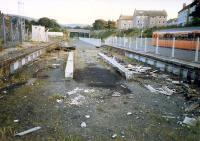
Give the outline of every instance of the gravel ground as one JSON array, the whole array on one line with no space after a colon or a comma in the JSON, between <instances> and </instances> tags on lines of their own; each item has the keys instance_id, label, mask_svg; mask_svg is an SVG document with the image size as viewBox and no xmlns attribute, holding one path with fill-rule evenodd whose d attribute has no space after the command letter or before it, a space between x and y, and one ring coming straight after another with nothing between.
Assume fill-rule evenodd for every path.
<instances>
[{"instance_id":1,"label":"gravel ground","mask_svg":"<svg viewBox=\"0 0 200 141\"><path fill-rule=\"evenodd\" d=\"M101 60L97 54L101 50L80 41L74 40L73 42L77 47L75 54L75 71L73 80L64 80L64 74L65 64L67 56L67 52L61 51L53 51L47 54L25 68L21 71L15 74L14 79L19 79L27 84L25 85L19 85L2 92L0 100L0 140L5 141L11 141L15 140L20 141L41 141L46 140L57 141L98 141L102 140L151 141L198 141L200 138L200 130L199 122L196 126L188 128L177 123L183 120L185 116L192 116L192 113L185 113L186 102L184 96L180 94L176 94L169 97L161 94L156 94L152 93L144 87L144 84L158 85L165 84L165 81L140 77L132 81L127 81L117 72ZM21 137L15 137L14 134L37 126L43 127L41 129L30 134L25 135ZM56 67L51 64L60 64ZM103 49L104 53L109 50ZM15 123L16 118L20 121Z\"/></svg>"}]
</instances>

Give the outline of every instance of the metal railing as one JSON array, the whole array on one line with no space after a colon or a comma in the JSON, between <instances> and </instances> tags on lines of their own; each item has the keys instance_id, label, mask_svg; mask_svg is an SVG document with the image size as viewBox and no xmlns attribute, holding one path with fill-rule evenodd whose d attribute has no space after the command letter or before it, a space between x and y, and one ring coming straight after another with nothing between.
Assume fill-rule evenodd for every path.
<instances>
[{"instance_id":1,"label":"metal railing","mask_svg":"<svg viewBox=\"0 0 200 141\"><path fill-rule=\"evenodd\" d=\"M152 54L171 59L178 59L192 62L196 62L200 63L200 54L199 50L200 50L199 38L194 39L196 40L191 41L179 40L175 38L169 39L164 39L154 38L156 39L150 38L146 38L128 37L110 37L105 40L105 45L109 45L111 46L123 48L139 52L149 54L149 53Z\"/></svg>"}]
</instances>

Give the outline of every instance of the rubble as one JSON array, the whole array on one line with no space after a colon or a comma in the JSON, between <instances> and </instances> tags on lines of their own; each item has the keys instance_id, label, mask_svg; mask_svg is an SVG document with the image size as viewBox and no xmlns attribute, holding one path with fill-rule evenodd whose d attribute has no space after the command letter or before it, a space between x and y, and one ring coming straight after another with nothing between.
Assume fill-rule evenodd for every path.
<instances>
[{"instance_id":1,"label":"rubble","mask_svg":"<svg viewBox=\"0 0 200 141\"><path fill-rule=\"evenodd\" d=\"M200 104L199 103L196 103L192 104L184 110L186 111L184 112L189 112L194 110L200 106Z\"/></svg>"},{"instance_id":2,"label":"rubble","mask_svg":"<svg viewBox=\"0 0 200 141\"><path fill-rule=\"evenodd\" d=\"M85 100L85 97L81 95L79 95L71 99L71 103L69 104L73 105L77 105L77 106L82 104Z\"/></svg>"},{"instance_id":3,"label":"rubble","mask_svg":"<svg viewBox=\"0 0 200 141\"><path fill-rule=\"evenodd\" d=\"M17 119L12 122L17 123L20 121Z\"/></svg>"},{"instance_id":4,"label":"rubble","mask_svg":"<svg viewBox=\"0 0 200 141\"><path fill-rule=\"evenodd\" d=\"M114 92L112 95L112 97L120 97L122 95L118 92Z\"/></svg>"},{"instance_id":5,"label":"rubble","mask_svg":"<svg viewBox=\"0 0 200 141\"><path fill-rule=\"evenodd\" d=\"M81 124L81 128L86 128L87 126L85 122L82 122Z\"/></svg>"},{"instance_id":6,"label":"rubble","mask_svg":"<svg viewBox=\"0 0 200 141\"><path fill-rule=\"evenodd\" d=\"M35 127L22 132L15 134L15 136L22 136L30 133L38 130L42 128L38 126L39 127Z\"/></svg>"},{"instance_id":7,"label":"rubble","mask_svg":"<svg viewBox=\"0 0 200 141\"><path fill-rule=\"evenodd\" d=\"M185 118L182 123L190 126L195 126L197 122L198 121L194 118L186 117Z\"/></svg>"},{"instance_id":8,"label":"rubble","mask_svg":"<svg viewBox=\"0 0 200 141\"><path fill-rule=\"evenodd\" d=\"M132 115L132 112L127 112L127 116Z\"/></svg>"},{"instance_id":9,"label":"rubble","mask_svg":"<svg viewBox=\"0 0 200 141\"><path fill-rule=\"evenodd\" d=\"M164 86L161 88L154 88L150 85L145 85L145 87L153 93L159 93L169 96L173 94L174 92L175 94L175 90L172 90L167 87L168 86Z\"/></svg>"},{"instance_id":10,"label":"rubble","mask_svg":"<svg viewBox=\"0 0 200 141\"><path fill-rule=\"evenodd\" d=\"M88 120L90 117L90 115L85 115L85 116Z\"/></svg>"},{"instance_id":11,"label":"rubble","mask_svg":"<svg viewBox=\"0 0 200 141\"><path fill-rule=\"evenodd\" d=\"M112 137L114 140L117 136L117 134L113 134Z\"/></svg>"}]
</instances>

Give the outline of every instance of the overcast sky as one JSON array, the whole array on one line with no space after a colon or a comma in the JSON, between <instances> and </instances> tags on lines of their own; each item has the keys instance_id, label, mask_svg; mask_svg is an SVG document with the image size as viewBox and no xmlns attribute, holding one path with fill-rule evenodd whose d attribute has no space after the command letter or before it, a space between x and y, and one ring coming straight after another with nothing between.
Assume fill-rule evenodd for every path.
<instances>
[{"instance_id":1,"label":"overcast sky","mask_svg":"<svg viewBox=\"0 0 200 141\"><path fill-rule=\"evenodd\" d=\"M165 9L168 14L168 19L177 17L177 12L181 9L184 2L189 3L192 1L190 0L0 0L0 10L5 13L14 14L19 14L18 1L25 3L24 4L24 8L20 8L23 14L22 15L35 18L47 17L56 19L59 23L66 24L93 24L94 20L99 18L107 20L116 20L119 16L121 14L129 15L133 15L134 9L149 10L161 10Z\"/></svg>"}]
</instances>

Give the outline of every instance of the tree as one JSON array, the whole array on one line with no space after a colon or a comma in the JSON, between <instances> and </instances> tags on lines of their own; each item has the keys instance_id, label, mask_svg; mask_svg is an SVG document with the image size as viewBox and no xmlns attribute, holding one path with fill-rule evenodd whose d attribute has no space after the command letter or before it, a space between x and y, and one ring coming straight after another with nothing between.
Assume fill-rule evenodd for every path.
<instances>
[{"instance_id":1,"label":"tree","mask_svg":"<svg viewBox=\"0 0 200 141\"><path fill-rule=\"evenodd\" d=\"M46 18L48 17L42 17L44 18L40 18L38 21L38 24L46 27L47 28L51 29L49 30L56 29L60 28L59 24L55 21L57 20Z\"/></svg>"},{"instance_id":2,"label":"tree","mask_svg":"<svg viewBox=\"0 0 200 141\"><path fill-rule=\"evenodd\" d=\"M195 26L199 26L200 24L200 0L194 0L194 3L193 1L192 6L196 5L195 10L188 16L192 16L193 18L192 23L191 24Z\"/></svg>"},{"instance_id":3,"label":"tree","mask_svg":"<svg viewBox=\"0 0 200 141\"><path fill-rule=\"evenodd\" d=\"M95 22L93 24L93 29L96 30L101 30L106 28L107 22L101 19L97 19L99 20L95 20Z\"/></svg>"},{"instance_id":4,"label":"tree","mask_svg":"<svg viewBox=\"0 0 200 141\"><path fill-rule=\"evenodd\" d=\"M107 29L115 29L116 27L116 22L112 21L109 20L107 23Z\"/></svg>"}]
</instances>

